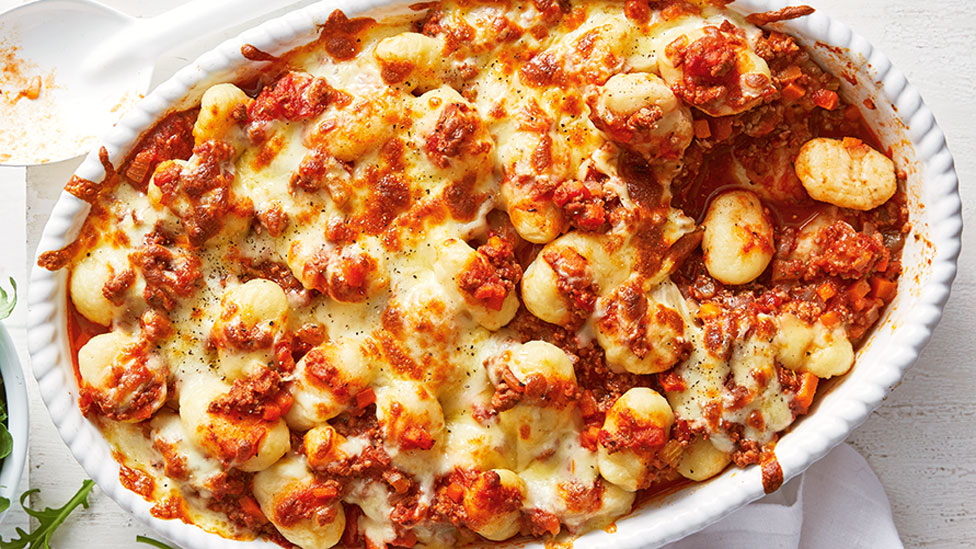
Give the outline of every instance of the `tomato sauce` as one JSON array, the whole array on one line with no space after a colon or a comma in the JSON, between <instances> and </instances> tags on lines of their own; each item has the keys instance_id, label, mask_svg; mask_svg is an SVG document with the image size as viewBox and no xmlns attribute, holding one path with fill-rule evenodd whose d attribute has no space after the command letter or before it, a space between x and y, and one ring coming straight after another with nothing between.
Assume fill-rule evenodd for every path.
<instances>
[{"instance_id":1,"label":"tomato sauce","mask_svg":"<svg viewBox=\"0 0 976 549\"><path fill-rule=\"evenodd\" d=\"M169 114L154 126L139 142L123 163L119 171L127 177L132 185L141 190L145 190L158 164L167 160L178 159L187 160L192 152L194 142L192 132L199 110L195 108Z\"/></svg>"},{"instance_id":2,"label":"tomato sauce","mask_svg":"<svg viewBox=\"0 0 976 549\"><path fill-rule=\"evenodd\" d=\"M751 189L736 175L743 170L734 152L734 146L723 143L703 153L697 174L685 181L679 176L675 184L675 194L672 204L701 224L711 200L725 192L736 189ZM879 151L885 150L875 132L869 127L858 109L852 105L840 112L827 114L816 111L809 116L810 125L816 137L836 138L855 137ZM760 196L777 226L800 228L828 208L828 204L815 201L805 196L787 200L772 200ZM769 151L769 158L775 158L773 151ZM791 165L783 168L793 170Z\"/></svg>"},{"instance_id":3,"label":"tomato sauce","mask_svg":"<svg viewBox=\"0 0 976 549\"><path fill-rule=\"evenodd\" d=\"M178 496L171 496L167 498L156 502L150 510L150 514L155 517L165 520L179 519L185 523L193 524L187 513L185 500Z\"/></svg>"},{"instance_id":4,"label":"tomato sauce","mask_svg":"<svg viewBox=\"0 0 976 549\"><path fill-rule=\"evenodd\" d=\"M745 185L735 176L736 170L735 161L731 148L726 147L712 155L706 160L698 177L693 180L689 186L679 191L674 198L673 205L695 220L699 224L703 222L708 207L714 199L725 192L737 189L749 189L749 185ZM763 200L763 204L768 208L776 225L780 227L801 227L830 206L807 198L801 200L781 201Z\"/></svg>"},{"instance_id":5,"label":"tomato sauce","mask_svg":"<svg viewBox=\"0 0 976 549\"><path fill-rule=\"evenodd\" d=\"M148 501L152 501L153 495L155 491L155 482L153 478L143 470L123 465L124 459L122 455L115 451L114 457L120 463L119 478L121 484L129 490L139 495Z\"/></svg>"}]
</instances>

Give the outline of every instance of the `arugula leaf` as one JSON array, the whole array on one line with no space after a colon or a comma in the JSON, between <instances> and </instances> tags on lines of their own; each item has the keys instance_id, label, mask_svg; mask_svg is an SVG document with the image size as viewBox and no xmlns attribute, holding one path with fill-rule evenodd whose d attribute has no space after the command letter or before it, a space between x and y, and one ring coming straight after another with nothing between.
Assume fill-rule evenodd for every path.
<instances>
[{"instance_id":1,"label":"arugula leaf","mask_svg":"<svg viewBox=\"0 0 976 549\"><path fill-rule=\"evenodd\" d=\"M10 316L16 305L17 301L17 285L15 280L11 277L9 278L12 288L12 295L8 298L7 292L0 286L0 320L4 319Z\"/></svg>"},{"instance_id":2,"label":"arugula leaf","mask_svg":"<svg viewBox=\"0 0 976 549\"><path fill-rule=\"evenodd\" d=\"M11 452L13 448L13 439L6 426L3 422L8 418L6 407L2 397L3 393L3 385L2 378L0 378L0 460L6 458ZM0 512L2 512L5 508L0 500ZM9 500L6 505L9 507Z\"/></svg>"},{"instance_id":3,"label":"arugula leaf","mask_svg":"<svg viewBox=\"0 0 976 549\"><path fill-rule=\"evenodd\" d=\"M7 413L5 402L2 397L3 393L3 385L2 378L0 378L0 461L11 453L13 445L13 440L6 426L3 422L7 419ZM11 314L17 303L17 287L16 282L12 277L9 279L12 289L10 297L2 287L0 287L0 320L7 318ZM9 501L0 501L0 512L9 507Z\"/></svg>"},{"instance_id":4,"label":"arugula leaf","mask_svg":"<svg viewBox=\"0 0 976 549\"><path fill-rule=\"evenodd\" d=\"M13 446L13 441L12 436L3 424L0 422L0 459L6 458L12 452ZM0 512L2 512L1 508Z\"/></svg>"},{"instance_id":5,"label":"arugula leaf","mask_svg":"<svg viewBox=\"0 0 976 549\"><path fill-rule=\"evenodd\" d=\"M137 535L136 540L137 542L146 544L150 545L159 549L179 549L175 547L155 539L145 536Z\"/></svg>"},{"instance_id":6,"label":"arugula leaf","mask_svg":"<svg viewBox=\"0 0 976 549\"><path fill-rule=\"evenodd\" d=\"M0 462L11 453L13 446L13 440L4 422L8 419L6 404L3 397L4 393L4 389L2 377L0 377ZM17 285L15 280L11 276L9 279L12 289L10 296L0 285L0 320L7 318L11 314L15 307L17 302ZM5 497L0 497L0 513L6 511L10 506L10 500ZM0 537L0 549L4 549L8 546Z\"/></svg>"},{"instance_id":7,"label":"arugula leaf","mask_svg":"<svg viewBox=\"0 0 976 549\"><path fill-rule=\"evenodd\" d=\"M85 480L76 494L63 506L55 509L49 508L40 511L29 508L25 502L31 494L38 492L37 489L25 491L20 498L20 503L26 513L38 521L38 526L34 531L29 533L18 527L16 531L18 538L7 541L0 538L0 549L50 549L50 538L55 531L79 505L88 508L88 497L95 484L92 480Z\"/></svg>"}]
</instances>

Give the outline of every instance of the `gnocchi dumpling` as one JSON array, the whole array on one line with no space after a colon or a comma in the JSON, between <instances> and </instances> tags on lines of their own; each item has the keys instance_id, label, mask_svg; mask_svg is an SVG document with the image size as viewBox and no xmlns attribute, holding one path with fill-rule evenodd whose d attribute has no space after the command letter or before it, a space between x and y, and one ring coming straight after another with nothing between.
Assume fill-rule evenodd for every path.
<instances>
[{"instance_id":1,"label":"gnocchi dumpling","mask_svg":"<svg viewBox=\"0 0 976 549\"><path fill-rule=\"evenodd\" d=\"M694 134L690 109L680 102L664 81L652 73L637 72L616 75L610 78L589 101L591 109L590 118L594 124L616 142L643 155L649 161L678 159L691 142Z\"/></svg>"},{"instance_id":2,"label":"gnocchi dumpling","mask_svg":"<svg viewBox=\"0 0 976 549\"><path fill-rule=\"evenodd\" d=\"M739 114L752 108L777 94L767 62L757 55L742 29L726 22L720 26L708 24L677 35L668 32L664 39L663 55L658 55L658 68L662 77L681 99L710 116L717 117Z\"/></svg>"},{"instance_id":3,"label":"gnocchi dumpling","mask_svg":"<svg viewBox=\"0 0 976 549\"><path fill-rule=\"evenodd\" d=\"M450 295L449 290L431 275L409 287L390 301L384 313L384 330L374 332L367 340L370 349L386 370L404 378L428 381L435 392L446 379L447 370L442 367L445 350L453 348L464 330L473 329L473 322L459 314L461 305L458 299Z\"/></svg>"},{"instance_id":4,"label":"gnocchi dumpling","mask_svg":"<svg viewBox=\"0 0 976 549\"><path fill-rule=\"evenodd\" d=\"M570 405L576 398L578 388L572 359L564 351L549 343L540 341L531 341L524 344L517 344L488 360L489 374L496 388L491 404L499 414L500 424L509 432L515 443L518 465L520 469L533 459L552 450L553 445L563 436L563 431L572 426L574 408Z\"/></svg>"},{"instance_id":5,"label":"gnocchi dumpling","mask_svg":"<svg viewBox=\"0 0 976 549\"><path fill-rule=\"evenodd\" d=\"M297 363L292 388L294 401L286 416L289 426L297 430L309 429L330 419L348 409L359 393L368 388L375 375L375 367L362 351L362 340L343 337L328 341L311 350Z\"/></svg>"},{"instance_id":6,"label":"gnocchi dumpling","mask_svg":"<svg viewBox=\"0 0 976 549\"><path fill-rule=\"evenodd\" d=\"M423 113L414 124L416 135L423 141L416 144L422 148L431 169L438 170L444 176L456 181L469 177L490 174L492 169L491 154L494 149L494 143L476 106L466 99L456 90L448 86L442 86L425 93L414 100L417 111Z\"/></svg>"},{"instance_id":7,"label":"gnocchi dumpling","mask_svg":"<svg viewBox=\"0 0 976 549\"><path fill-rule=\"evenodd\" d=\"M894 162L857 138L832 139L828 138L817 138L809 141L801 148L794 165L797 176L812 199L842 207L865 211L873 209L887 202L898 190Z\"/></svg>"},{"instance_id":8,"label":"gnocchi dumpling","mask_svg":"<svg viewBox=\"0 0 976 549\"><path fill-rule=\"evenodd\" d=\"M377 294L389 285L389 276L386 270L382 253L375 249L376 243L367 240L353 243L340 248L321 242L317 242L315 237L293 240L288 248L287 262L293 274L306 289L318 291L337 301L348 303L361 302Z\"/></svg>"},{"instance_id":9,"label":"gnocchi dumpling","mask_svg":"<svg viewBox=\"0 0 976 549\"><path fill-rule=\"evenodd\" d=\"M327 111L307 137L309 146L327 151L338 160L345 162L353 162L384 143L392 137L404 110L404 106L399 96L392 94L382 94L369 97L363 97L336 111Z\"/></svg>"},{"instance_id":10,"label":"gnocchi dumpling","mask_svg":"<svg viewBox=\"0 0 976 549\"><path fill-rule=\"evenodd\" d=\"M598 18L584 22L571 33L554 42L552 46L536 55L522 72L521 78L524 83L535 86L552 84L552 78L543 67L556 66L569 78L589 84L599 84L604 82L614 73L618 71L622 60L631 47L632 37L641 33L640 27L620 12L605 12Z\"/></svg>"},{"instance_id":11,"label":"gnocchi dumpling","mask_svg":"<svg viewBox=\"0 0 976 549\"><path fill-rule=\"evenodd\" d=\"M289 308L287 297L279 285L267 279L254 279L226 290L221 299L220 313L211 330L211 340L217 348L220 367L225 376L231 381L245 377L273 363L273 346L286 327Z\"/></svg>"},{"instance_id":12,"label":"gnocchi dumpling","mask_svg":"<svg viewBox=\"0 0 976 549\"><path fill-rule=\"evenodd\" d=\"M516 469L520 471L533 461L553 453L561 440L566 437L575 436L573 407L549 407L523 403L519 403L499 414L499 423L507 432L514 445Z\"/></svg>"},{"instance_id":13,"label":"gnocchi dumpling","mask_svg":"<svg viewBox=\"0 0 976 549\"><path fill-rule=\"evenodd\" d=\"M731 460L730 454L719 449L707 439L699 437L685 448L677 465L677 470L683 477L695 481L704 481L718 474L728 465Z\"/></svg>"},{"instance_id":14,"label":"gnocchi dumpling","mask_svg":"<svg viewBox=\"0 0 976 549\"><path fill-rule=\"evenodd\" d=\"M181 197L174 197L171 192L164 195L162 188L164 179L178 178L183 169L189 167L189 161L180 159L161 161L154 171L146 190L147 197L150 204L155 210L162 210L168 207L176 214L189 209L185 199Z\"/></svg>"},{"instance_id":15,"label":"gnocchi dumpling","mask_svg":"<svg viewBox=\"0 0 976 549\"><path fill-rule=\"evenodd\" d=\"M510 322L519 308L519 301L514 288L521 278L521 270L511 253L509 246L509 260L493 261L483 253L474 249L459 239L450 239L437 248L437 259L434 269L440 279L455 288L465 303L465 310L482 326L490 330L497 330ZM500 238L495 237L491 240L497 243L498 249L507 246Z\"/></svg>"},{"instance_id":16,"label":"gnocchi dumpling","mask_svg":"<svg viewBox=\"0 0 976 549\"><path fill-rule=\"evenodd\" d=\"M155 210L174 214L162 216L158 223L170 234L186 234L192 246L200 246L213 239L227 241L242 235L250 226L252 220L250 205L245 198L228 193L228 188L233 180L235 148L224 141L207 141L187 160L166 160L159 163L154 171L146 191L149 202Z\"/></svg>"},{"instance_id":17,"label":"gnocchi dumpling","mask_svg":"<svg viewBox=\"0 0 976 549\"><path fill-rule=\"evenodd\" d=\"M820 378L828 378L846 373L854 363L853 347L841 323L829 329L819 320L810 325L789 313L778 316L779 329L776 336L777 359L786 367L799 372L808 372Z\"/></svg>"},{"instance_id":18,"label":"gnocchi dumpling","mask_svg":"<svg viewBox=\"0 0 976 549\"><path fill-rule=\"evenodd\" d=\"M234 84L222 83L210 87L202 96L200 111L193 128L194 141L198 145L208 140L225 138L238 124L246 119L246 110L253 100Z\"/></svg>"},{"instance_id":19,"label":"gnocchi dumpling","mask_svg":"<svg viewBox=\"0 0 976 549\"><path fill-rule=\"evenodd\" d=\"M445 429L446 434L444 452L449 458L452 466L482 470L494 468L510 468L514 466L514 449L504 429L495 421L483 423L476 420L470 412L463 412L448 418Z\"/></svg>"},{"instance_id":20,"label":"gnocchi dumpling","mask_svg":"<svg viewBox=\"0 0 976 549\"><path fill-rule=\"evenodd\" d=\"M713 200L709 206L704 221L704 232L702 243L705 266L711 276L724 284L736 285L745 284L752 281L764 272L774 253L773 226L761 203L754 193L744 190L737 190L724 193Z\"/></svg>"},{"instance_id":21,"label":"gnocchi dumpling","mask_svg":"<svg viewBox=\"0 0 976 549\"><path fill-rule=\"evenodd\" d=\"M517 126L512 128L511 134L497 144L498 161L505 167L505 174L500 185L500 205L507 213L516 232L525 240L533 243L544 244L557 238L564 229L568 222L561 208L553 201L551 192L565 181L573 178L576 174L570 171L573 152L564 139L557 135L553 136L548 129L537 128L533 131L521 130ZM542 113L533 99L523 110L528 111L527 118L543 118Z\"/></svg>"},{"instance_id":22,"label":"gnocchi dumpling","mask_svg":"<svg viewBox=\"0 0 976 549\"><path fill-rule=\"evenodd\" d=\"M523 344L514 345L494 359L490 359L491 368L490 375L497 385L504 382L510 385L512 390L524 389L532 392L528 395L535 403L545 406L561 406L567 403L567 396L571 399L576 388L576 380L573 361L566 352L550 343L542 341L530 341ZM558 392L548 395L548 389Z\"/></svg>"},{"instance_id":23,"label":"gnocchi dumpling","mask_svg":"<svg viewBox=\"0 0 976 549\"><path fill-rule=\"evenodd\" d=\"M636 494L604 480L598 478L596 482L602 489L599 509L587 517L581 528L576 530L589 531L597 529L607 529L614 521L630 512L633 507L636 498Z\"/></svg>"},{"instance_id":24,"label":"gnocchi dumpling","mask_svg":"<svg viewBox=\"0 0 976 549\"><path fill-rule=\"evenodd\" d=\"M603 426L599 434L598 459L600 473L603 478L625 490L633 491L650 486L656 479L654 461L663 458L666 467L680 455L680 445L676 451L664 456L663 449L671 450L669 440L670 430L675 420L673 412L667 400L653 389L637 387L629 390L616 401L608 412Z\"/></svg>"},{"instance_id":25,"label":"gnocchi dumpling","mask_svg":"<svg viewBox=\"0 0 976 549\"><path fill-rule=\"evenodd\" d=\"M308 430L303 437L303 449L310 469L317 470L324 470L331 464L347 457L341 447L347 440L330 425L324 424Z\"/></svg>"},{"instance_id":26,"label":"gnocchi dumpling","mask_svg":"<svg viewBox=\"0 0 976 549\"><path fill-rule=\"evenodd\" d=\"M611 293L598 302L599 315L595 324L597 341L605 352L608 365L615 371L625 371L636 374L650 374L664 371L686 357L692 346L684 337L685 322L676 310L648 298L638 283L627 282L619 286Z\"/></svg>"},{"instance_id":27,"label":"gnocchi dumpling","mask_svg":"<svg viewBox=\"0 0 976 549\"><path fill-rule=\"evenodd\" d=\"M525 482L514 472L507 469L495 469L480 473L465 491L462 501L465 517L465 525L473 531L490 540L497 541L508 539L518 533L522 503L526 495Z\"/></svg>"},{"instance_id":28,"label":"gnocchi dumpling","mask_svg":"<svg viewBox=\"0 0 976 549\"><path fill-rule=\"evenodd\" d=\"M570 533L581 533L595 529L605 528L614 520L630 511L635 498L634 492L624 490L600 478L596 470L596 460L590 452L580 452L567 463L561 460L569 458L564 454L536 460L518 473L527 486L527 495L524 510L530 513L536 510L554 514ZM551 523L550 533L555 534L561 529L561 525Z\"/></svg>"},{"instance_id":29,"label":"gnocchi dumpling","mask_svg":"<svg viewBox=\"0 0 976 549\"><path fill-rule=\"evenodd\" d=\"M519 197L512 185L502 185L502 194L507 212L513 225L520 236L528 242L544 244L553 240L562 232L564 224L563 214L559 207L550 201L531 197Z\"/></svg>"},{"instance_id":30,"label":"gnocchi dumpling","mask_svg":"<svg viewBox=\"0 0 976 549\"><path fill-rule=\"evenodd\" d=\"M287 540L304 549L327 549L338 543L345 528L345 514L340 499L338 483L318 481L310 472L304 459L299 456L291 455L254 476L253 493L263 513Z\"/></svg>"},{"instance_id":31,"label":"gnocchi dumpling","mask_svg":"<svg viewBox=\"0 0 976 549\"><path fill-rule=\"evenodd\" d=\"M94 336L78 352L78 363L82 384L81 391L83 406L86 399L108 418L125 422L139 422L150 418L167 400L167 390L168 364L158 355L150 351L144 341L121 331L114 331Z\"/></svg>"},{"instance_id":32,"label":"gnocchi dumpling","mask_svg":"<svg viewBox=\"0 0 976 549\"><path fill-rule=\"evenodd\" d=\"M80 314L90 321L103 326L110 326L116 316L131 306L135 306L142 300L136 299L141 293L140 288L144 286L141 279L136 274L125 251L114 247L106 243L93 248L88 254L75 264L71 272L69 286L72 303Z\"/></svg>"},{"instance_id":33,"label":"gnocchi dumpling","mask_svg":"<svg viewBox=\"0 0 976 549\"><path fill-rule=\"evenodd\" d=\"M403 451L421 451L430 450L442 438L445 422L441 404L424 384L407 381L397 381L377 394L377 416L386 440Z\"/></svg>"},{"instance_id":34,"label":"gnocchi dumpling","mask_svg":"<svg viewBox=\"0 0 976 549\"><path fill-rule=\"evenodd\" d=\"M522 298L527 309L542 320L565 327L578 327L593 312L596 298L602 289L612 287L618 280L623 271L599 237L572 232L547 245L526 269L522 282Z\"/></svg>"},{"instance_id":35,"label":"gnocchi dumpling","mask_svg":"<svg viewBox=\"0 0 976 549\"><path fill-rule=\"evenodd\" d=\"M403 84L405 91L427 91L440 85L444 79L449 68L448 59L443 52L445 48L443 39L412 32L405 32L381 40L375 47L374 56L381 66L383 80L389 84Z\"/></svg>"},{"instance_id":36,"label":"gnocchi dumpling","mask_svg":"<svg viewBox=\"0 0 976 549\"><path fill-rule=\"evenodd\" d=\"M228 399L231 389L227 384L206 374L185 378L180 389L179 402L180 417L191 441L227 467L234 467L247 472L260 471L270 466L290 449L290 432L284 420L265 421L262 417L249 414L213 409L211 405L220 399Z\"/></svg>"},{"instance_id":37,"label":"gnocchi dumpling","mask_svg":"<svg viewBox=\"0 0 976 549\"><path fill-rule=\"evenodd\" d=\"M209 482L222 476L223 472L219 462L209 457L200 449L189 441L187 434L178 414L163 409L150 420L152 430L150 436L153 443L153 447L162 459L163 470L167 477L185 484L187 488L201 492L207 491Z\"/></svg>"}]
</instances>

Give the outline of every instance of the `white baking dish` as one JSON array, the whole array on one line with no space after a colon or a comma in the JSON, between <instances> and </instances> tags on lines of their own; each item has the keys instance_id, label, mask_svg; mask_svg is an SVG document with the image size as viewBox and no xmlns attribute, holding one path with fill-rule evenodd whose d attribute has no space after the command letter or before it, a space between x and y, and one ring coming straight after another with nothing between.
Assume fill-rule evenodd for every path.
<instances>
[{"instance_id":1,"label":"white baking dish","mask_svg":"<svg viewBox=\"0 0 976 549\"><path fill-rule=\"evenodd\" d=\"M842 77L844 97L864 110L864 115L908 175L908 199L914 232L907 240L903 256L904 270L897 297L861 350L854 370L833 386L775 448L786 480L800 473L842 441L877 407L916 359L939 320L955 274L962 225L958 183L944 136L917 92L887 58L849 28L818 12L811 16L772 26L796 36L826 68ZM61 435L83 467L109 496L157 531L188 548L229 548L243 546L178 521L165 521L150 517L150 504L120 485L117 465L100 433L79 411L66 331L66 278L64 272L52 273L34 266L29 292L30 353L41 394ZM317 28L337 6L350 15L402 9L402 5L376 0L325 1L264 24L226 42L189 65L148 95L101 141L113 162L118 163L140 135L169 110L192 105L211 83L238 80L257 65L242 58L241 47L244 43L278 54L316 37ZM615 534L596 530L575 542L575 547L650 547L674 540L700 529L764 494L759 471L755 466L746 470L732 469L709 481L646 504L626 518L618 519ZM88 211L87 204L63 192L40 240L39 251L59 249L73 240ZM731 6L743 12L761 12L783 7L787 3L771 0L741 0ZM96 181L104 177L96 147L75 174ZM274 547L268 541L248 545ZM869 110L868 99L877 107Z\"/></svg>"}]
</instances>

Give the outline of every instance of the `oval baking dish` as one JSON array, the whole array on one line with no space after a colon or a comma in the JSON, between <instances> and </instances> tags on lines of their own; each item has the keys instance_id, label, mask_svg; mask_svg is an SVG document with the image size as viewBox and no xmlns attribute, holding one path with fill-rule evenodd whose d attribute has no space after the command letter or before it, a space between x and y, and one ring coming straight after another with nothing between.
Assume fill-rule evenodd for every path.
<instances>
[{"instance_id":1,"label":"oval baking dish","mask_svg":"<svg viewBox=\"0 0 976 549\"><path fill-rule=\"evenodd\" d=\"M954 276L960 244L961 209L952 159L942 134L919 95L885 57L847 27L816 12L807 17L770 25L795 37L822 66L841 78L843 97L852 104L865 106L861 112L907 176L907 195L912 229L902 255L904 267L898 294L871 335L858 350L855 368L821 396L808 416L797 422L778 444L775 451L786 481L804 470L840 442L876 408L917 357L939 319ZM244 542L228 540L176 520L163 521L150 515L151 504L123 487L119 480L119 466L98 429L81 415L68 340L66 276L63 272L52 273L34 266L29 292L30 349L33 367L44 400L67 445L95 481L124 508L166 536L189 548L238 547ZM338 6L348 15L381 15L402 11L404 5L375 1L323 2L259 26L205 54L141 100L101 142L113 164L117 164L147 129L171 110L193 106L212 83L245 80L259 65L241 55L244 44L277 55L315 38L319 27ZM764 494L758 467L732 469L708 481L649 502L616 522L616 532L593 531L576 540L577 547L596 547L611 544L622 547L647 547L678 539L705 526ZM60 249L74 240L88 212L88 204L64 192L55 206L39 245L39 251ZM78 177L96 182L105 174L96 147L75 173ZM786 6L780 2L754 0L737 2L730 7L744 13L765 12ZM269 542L249 542L251 546L275 546Z\"/></svg>"}]
</instances>

